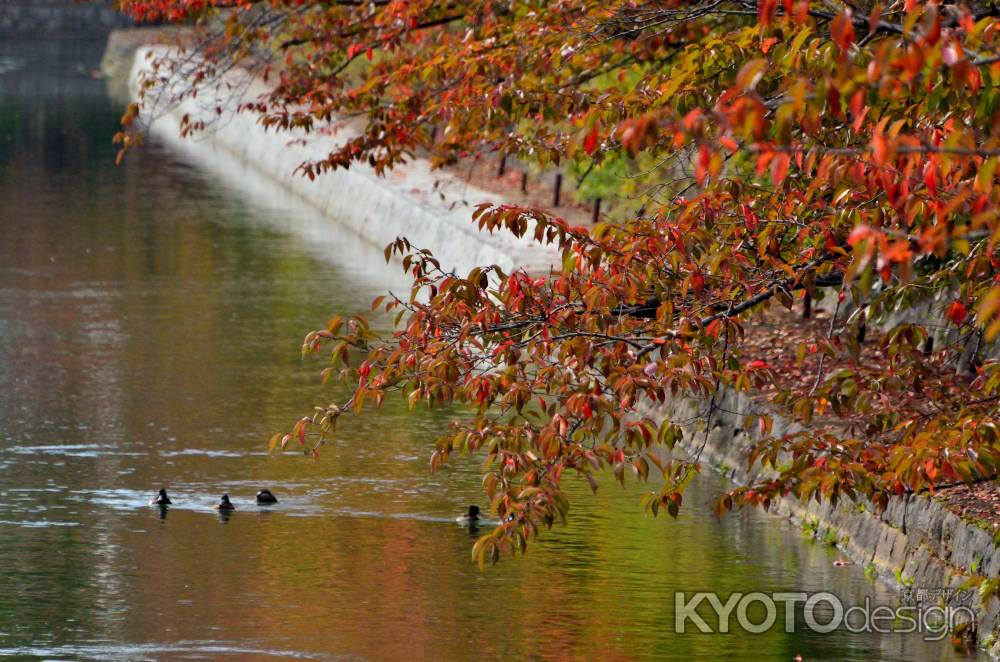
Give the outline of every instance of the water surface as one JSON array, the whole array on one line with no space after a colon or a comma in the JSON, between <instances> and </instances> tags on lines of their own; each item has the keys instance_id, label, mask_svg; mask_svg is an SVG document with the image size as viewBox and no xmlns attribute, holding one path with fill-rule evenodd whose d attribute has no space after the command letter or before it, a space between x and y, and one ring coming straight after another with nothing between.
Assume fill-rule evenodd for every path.
<instances>
[{"instance_id":1,"label":"water surface","mask_svg":"<svg viewBox=\"0 0 1000 662\"><path fill-rule=\"evenodd\" d=\"M767 660L947 660L956 657L947 644L924 644L919 637L796 633L678 635L673 632L674 591L832 591L858 603L866 596L895 605L895 595L865 578L861 567L833 568L835 553L779 519L750 511L715 522L709 504L723 483L711 476L697 483L678 522L649 519L638 505L639 488L620 489L607 482L593 499L578 485L570 526L552 531L526 556L481 572L468 559L475 534L451 521L467 504L481 499L476 460L457 460L436 475L427 472L431 441L446 426L447 413L406 414L404 403L391 403L379 417L345 421L318 462L296 453L267 457L265 440L316 404L335 397L318 386L318 364L299 360L300 338L334 314L360 312L392 277L378 268L381 252L265 195L240 193L154 142L116 168L110 139L121 111L91 74L104 45L72 42L0 43L0 559L0 655L61 659L259 659L386 660L548 659ZM265 511L251 504L252 495L263 485L275 489L281 504ZM163 485L176 502L165 514L143 504ZM238 511L223 520L210 508L223 491L232 495Z\"/></svg>"}]
</instances>

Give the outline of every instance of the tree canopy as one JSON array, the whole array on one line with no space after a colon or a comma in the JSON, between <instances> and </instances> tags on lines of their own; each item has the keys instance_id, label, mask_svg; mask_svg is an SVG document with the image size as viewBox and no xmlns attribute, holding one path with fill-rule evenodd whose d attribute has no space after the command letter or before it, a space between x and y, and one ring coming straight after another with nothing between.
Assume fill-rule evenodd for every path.
<instances>
[{"instance_id":1,"label":"tree canopy","mask_svg":"<svg viewBox=\"0 0 1000 662\"><path fill-rule=\"evenodd\" d=\"M540 527L566 517L565 479L578 476L595 486L602 470L665 478L644 500L648 509L677 515L685 486L700 467L697 441L666 457L682 434L676 424L651 419L643 405L693 393L713 402L719 389L753 390L768 384L767 407L806 424L804 431L774 438L767 414L747 417L758 438L746 461L772 467L771 477L720 496L719 512L792 494L800 498L865 497L884 507L890 497L949 483L993 480L1000 464L1000 371L988 348L1000 330L998 201L1000 26L994 2L743 0L449 0L121 0L122 8L138 19L165 19L197 26L187 46L201 58L186 95L235 65L271 81L270 92L241 106L275 130L318 130L345 118L360 118L364 130L317 161L302 164L303 176L366 162L380 172L423 154L440 166L476 154L509 154L540 165L625 172L634 212L587 228L574 227L551 213L508 205L481 205L470 219L486 232L503 228L558 246L563 260L545 275L488 266L450 274L428 252L400 239L388 248L415 277L412 298L379 298L372 306L399 312L395 331L382 337L362 319L339 320L305 338L305 350L333 349L328 375L338 373L357 385L351 400L319 408L271 445L310 438L320 445L340 415L397 394L414 404L470 403L477 413L457 421L432 452L433 467L459 452L484 453L484 487L502 523L475 546L480 561L523 549ZM805 384L789 380L772 360L747 351L747 326L768 307L824 299L836 313L828 330L784 351L811 374ZM874 358L862 351L877 336Z\"/></svg>"}]
</instances>

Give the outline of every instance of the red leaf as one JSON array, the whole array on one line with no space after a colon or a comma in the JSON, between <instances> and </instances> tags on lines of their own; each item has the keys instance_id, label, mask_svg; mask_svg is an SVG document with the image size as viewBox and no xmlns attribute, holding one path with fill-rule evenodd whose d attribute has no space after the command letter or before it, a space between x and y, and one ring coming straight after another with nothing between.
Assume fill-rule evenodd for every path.
<instances>
[{"instance_id":1,"label":"red leaf","mask_svg":"<svg viewBox=\"0 0 1000 662\"><path fill-rule=\"evenodd\" d=\"M874 232L868 225L859 225L852 231L847 240L848 245L853 246L862 241L870 237Z\"/></svg>"},{"instance_id":2,"label":"red leaf","mask_svg":"<svg viewBox=\"0 0 1000 662\"><path fill-rule=\"evenodd\" d=\"M695 166L695 178L699 186L703 185L708 172L708 170L711 160L711 154L707 145L703 143L700 148L698 157Z\"/></svg>"},{"instance_id":3,"label":"red leaf","mask_svg":"<svg viewBox=\"0 0 1000 662\"><path fill-rule=\"evenodd\" d=\"M759 16L759 22L764 26L769 25L772 21L776 12L777 6L777 0L760 0L758 4Z\"/></svg>"},{"instance_id":4,"label":"red leaf","mask_svg":"<svg viewBox=\"0 0 1000 662\"><path fill-rule=\"evenodd\" d=\"M700 294L704 287L704 276L699 272L694 272L691 276L692 285L694 289L696 294Z\"/></svg>"},{"instance_id":5,"label":"red leaf","mask_svg":"<svg viewBox=\"0 0 1000 662\"><path fill-rule=\"evenodd\" d=\"M924 182L930 195L935 197L937 194L937 179L936 175L937 169L933 161L928 161L924 169Z\"/></svg>"},{"instance_id":6,"label":"red leaf","mask_svg":"<svg viewBox=\"0 0 1000 662\"><path fill-rule=\"evenodd\" d=\"M583 149L589 156L595 151L598 141L598 126L595 124L585 138L583 144Z\"/></svg>"},{"instance_id":7,"label":"red leaf","mask_svg":"<svg viewBox=\"0 0 1000 662\"><path fill-rule=\"evenodd\" d=\"M808 0L799 0L795 3L794 12L794 19L797 24L802 25L808 20L809 4Z\"/></svg>"},{"instance_id":8,"label":"red leaf","mask_svg":"<svg viewBox=\"0 0 1000 662\"><path fill-rule=\"evenodd\" d=\"M850 9L846 9L835 17L831 25L831 35L834 41L841 49L846 51L855 42L855 34Z\"/></svg>"},{"instance_id":9,"label":"red leaf","mask_svg":"<svg viewBox=\"0 0 1000 662\"><path fill-rule=\"evenodd\" d=\"M861 115L864 107L865 95L863 89L858 89L849 101L849 109L853 117L856 118Z\"/></svg>"},{"instance_id":10,"label":"red leaf","mask_svg":"<svg viewBox=\"0 0 1000 662\"><path fill-rule=\"evenodd\" d=\"M828 111L832 117L838 117L841 113L841 98L838 89L832 85L827 89L827 103Z\"/></svg>"},{"instance_id":11,"label":"red leaf","mask_svg":"<svg viewBox=\"0 0 1000 662\"><path fill-rule=\"evenodd\" d=\"M957 301L952 302L947 310L946 315L951 322L957 326L962 325L967 318L968 313L967 308L961 301L955 300Z\"/></svg>"}]
</instances>

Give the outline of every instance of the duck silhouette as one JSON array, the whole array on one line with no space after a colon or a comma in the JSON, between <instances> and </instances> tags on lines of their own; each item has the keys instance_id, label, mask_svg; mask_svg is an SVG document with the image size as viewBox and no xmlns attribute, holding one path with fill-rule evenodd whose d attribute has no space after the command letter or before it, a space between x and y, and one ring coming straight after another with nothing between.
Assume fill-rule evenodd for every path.
<instances>
[{"instance_id":1,"label":"duck silhouette","mask_svg":"<svg viewBox=\"0 0 1000 662\"><path fill-rule=\"evenodd\" d=\"M480 508L475 505L470 505L467 512L461 515L458 519L459 522L469 524L478 522L480 519Z\"/></svg>"},{"instance_id":2,"label":"duck silhouette","mask_svg":"<svg viewBox=\"0 0 1000 662\"><path fill-rule=\"evenodd\" d=\"M150 505L156 505L163 506L170 505L172 502L168 496L165 489L160 489L157 497L155 497L150 501Z\"/></svg>"},{"instance_id":3,"label":"duck silhouette","mask_svg":"<svg viewBox=\"0 0 1000 662\"><path fill-rule=\"evenodd\" d=\"M228 494L223 494L219 503L214 508L221 511L230 511L235 510L235 507L230 501Z\"/></svg>"},{"instance_id":4,"label":"duck silhouette","mask_svg":"<svg viewBox=\"0 0 1000 662\"><path fill-rule=\"evenodd\" d=\"M259 505L267 505L279 503L277 499L270 490L265 488L259 491L256 496L256 500Z\"/></svg>"}]
</instances>

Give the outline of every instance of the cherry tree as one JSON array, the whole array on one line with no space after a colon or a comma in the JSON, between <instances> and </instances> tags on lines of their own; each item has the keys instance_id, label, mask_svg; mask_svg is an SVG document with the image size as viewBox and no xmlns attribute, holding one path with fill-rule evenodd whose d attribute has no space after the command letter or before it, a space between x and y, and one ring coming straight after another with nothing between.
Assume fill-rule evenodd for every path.
<instances>
[{"instance_id":1,"label":"cherry tree","mask_svg":"<svg viewBox=\"0 0 1000 662\"><path fill-rule=\"evenodd\" d=\"M507 230L557 247L563 259L548 273L506 272L491 264L454 274L402 237L387 248L414 277L411 297L379 297L372 306L397 313L395 330L379 335L363 318L336 319L305 338L305 350L332 350L325 376L340 376L356 386L349 400L319 408L271 446L298 440L318 450L341 416L401 396L412 406L470 405L476 415L456 420L431 453L434 468L459 452L485 455L484 488L502 522L475 545L480 562L525 549L528 539L567 514L566 478L596 482L608 467L616 479L663 477L643 500L649 510L676 516L688 481L700 470L700 443L671 422L655 420L655 406L671 398L695 395L712 404L724 389L756 392L769 410L803 422L805 431L775 437L767 413L746 417L757 438L745 460L772 469L761 482L720 494L719 511L750 504L766 507L778 496L825 499L866 498L883 508L891 497L954 483L994 480L1000 460L997 407L1000 370L989 349L1000 328L997 186L1000 25L993 3L766 0L475 0L121 0L134 18L191 25L183 41L189 73L175 98L191 95L234 67L270 82L269 91L240 105L269 129L317 131L352 118L362 127L359 134L299 169L304 177L365 162L381 173L421 154L440 166L481 154L512 155L543 167L563 166L579 173L625 171L634 206L632 213L584 229L547 211L507 205L480 205L469 220L485 232ZM793 346L754 351L752 322L771 308L821 300L834 312L828 328ZM808 380L788 380L776 355L808 370ZM135 106L126 114L123 147L134 143ZM184 131L207 129L195 120Z\"/></svg>"}]
</instances>

